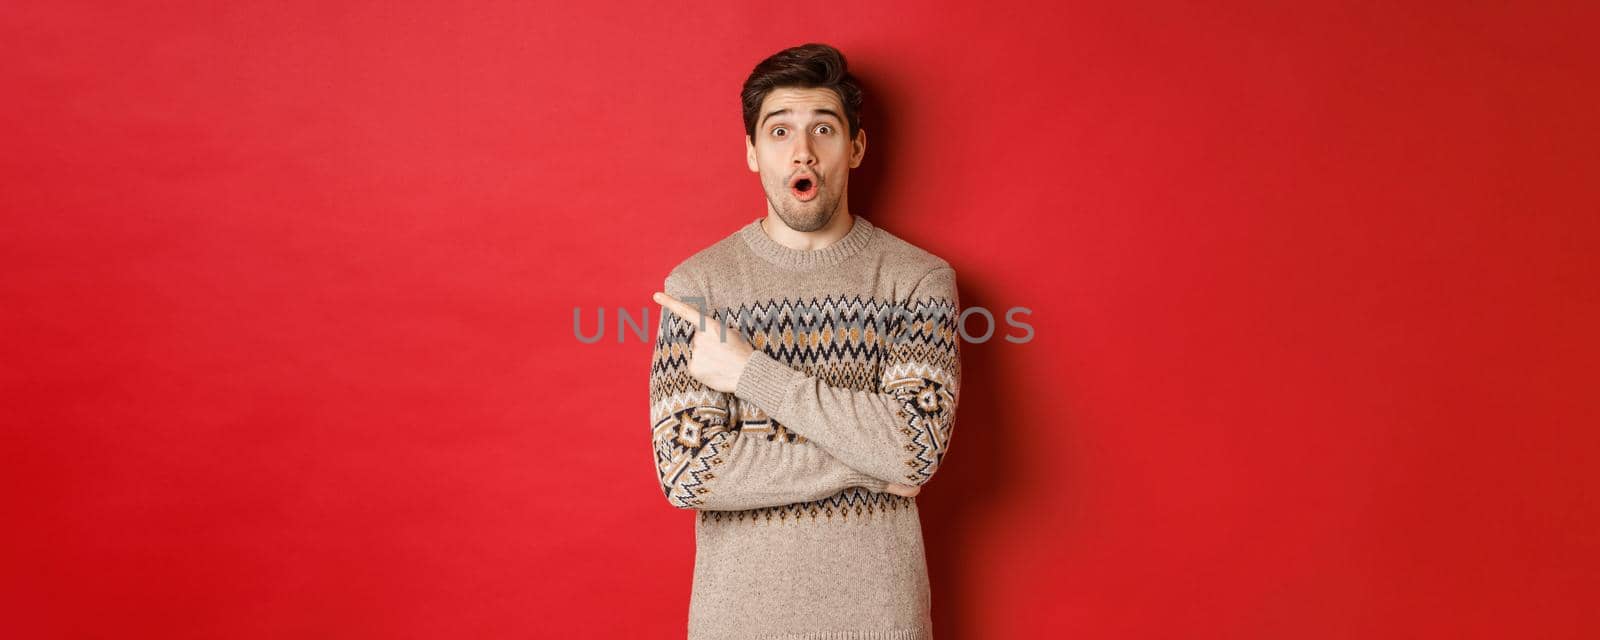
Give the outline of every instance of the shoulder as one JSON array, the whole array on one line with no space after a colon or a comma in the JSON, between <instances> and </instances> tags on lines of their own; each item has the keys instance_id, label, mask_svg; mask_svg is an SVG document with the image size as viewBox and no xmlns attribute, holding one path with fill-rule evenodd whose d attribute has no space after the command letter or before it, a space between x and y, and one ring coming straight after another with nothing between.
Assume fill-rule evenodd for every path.
<instances>
[{"instance_id":1,"label":"shoulder","mask_svg":"<svg viewBox=\"0 0 1600 640\"><path fill-rule=\"evenodd\" d=\"M930 281L948 282L953 286L955 278L954 268L948 261L937 255L913 244L878 225L875 230L877 237L874 241L883 266L891 271L891 279L900 285L896 288L909 292Z\"/></svg>"},{"instance_id":2,"label":"shoulder","mask_svg":"<svg viewBox=\"0 0 1600 640\"><path fill-rule=\"evenodd\" d=\"M690 294L699 294L708 290L708 283L716 279L719 274L736 272L738 268L739 248L735 243L740 242L739 232L736 230L707 246L693 253L676 264L668 273L665 279L666 292L675 296L679 293Z\"/></svg>"}]
</instances>

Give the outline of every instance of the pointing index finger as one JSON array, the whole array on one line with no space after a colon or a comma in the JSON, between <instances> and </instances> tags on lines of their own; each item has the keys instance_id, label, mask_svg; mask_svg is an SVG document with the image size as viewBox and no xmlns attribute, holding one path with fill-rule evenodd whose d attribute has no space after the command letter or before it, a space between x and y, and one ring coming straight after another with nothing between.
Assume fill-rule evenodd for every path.
<instances>
[{"instance_id":1,"label":"pointing index finger","mask_svg":"<svg viewBox=\"0 0 1600 640\"><path fill-rule=\"evenodd\" d=\"M669 310L694 325L698 329L705 326L705 319L698 309L690 306L663 292L657 292L654 296L655 300Z\"/></svg>"}]
</instances>

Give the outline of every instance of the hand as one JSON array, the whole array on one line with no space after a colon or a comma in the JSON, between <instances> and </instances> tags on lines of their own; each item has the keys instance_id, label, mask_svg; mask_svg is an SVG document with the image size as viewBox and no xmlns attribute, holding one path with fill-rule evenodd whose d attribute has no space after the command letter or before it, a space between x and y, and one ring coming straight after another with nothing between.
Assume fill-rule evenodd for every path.
<instances>
[{"instance_id":1,"label":"hand","mask_svg":"<svg viewBox=\"0 0 1600 640\"><path fill-rule=\"evenodd\" d=\"M889 483L884 491L905 497L914 497L920 493L921 485L909 485L897 483Z\"/></svg>"},{"instance_id":2,"label":"hand","mask_svg":"<svg viewBox=\"0 0 1600 640\"><path fill-rule=\"evenodd\" d=\"M655 292L652 299L696 328L687 369L690 375L715 391L730 393L734 392L748 360L755 349L736 327L705 316L697 309L662 292Z\"/></svg>"}]
</instances>

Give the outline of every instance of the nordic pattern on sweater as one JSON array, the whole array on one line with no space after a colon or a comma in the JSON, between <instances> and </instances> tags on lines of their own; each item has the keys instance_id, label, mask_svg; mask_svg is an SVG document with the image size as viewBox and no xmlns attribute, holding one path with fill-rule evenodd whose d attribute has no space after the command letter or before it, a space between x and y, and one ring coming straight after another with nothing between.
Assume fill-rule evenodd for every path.
<instances>
[{"instance_id":1,"label":"nordic pattern on sweater","mask_svg":"<svg viewBox=\"0 0 1600 640\"><path fill-rule=\"evenodd\" d=\"M786 298L716 310L709 314L719 321L731 317L759 353L831 387L882 394L893 400L893 423L881 425L887 437L862 439L865 451L855 451L852 459L868 461L859 472L886 482L919 485L931 479L949 449L960 376L958 313L952 273L936 280L953 286L923 290L921 298L891 302L857 295L790 300ZM748 401L706 388L687 373L693 324L663 310L651 371L652 416L657 464L663 493L674 506L701 510L702 519L749 519L753 522L807 516L814 520L902 507L908 499L881 491L881 486L849 487L814 499L727 511L713 508L711 496L722 489L717 470L727 462L726 452L740 436L756 436L775 446L809 446L813 442Z\"/></svg>"}]
</instances>

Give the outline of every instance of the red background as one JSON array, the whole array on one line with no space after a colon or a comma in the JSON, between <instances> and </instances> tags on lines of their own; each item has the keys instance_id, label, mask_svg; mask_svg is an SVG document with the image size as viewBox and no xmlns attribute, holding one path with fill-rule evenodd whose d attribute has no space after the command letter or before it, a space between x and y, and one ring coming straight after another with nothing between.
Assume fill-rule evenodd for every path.
<instances>
[{"instance_id":1,"label":"red background","mask_svg":"<svg viewBox=\"0 0 1600 640\"><path fill-rule=\"evenodd\" d=\"M744 166L737 88L757 60L786 46L817 40L841 47L869 89L867 163L852 179L851 210L954 263L966 306L1032 308L1033 341L970 344L952 457L921 497L939 638L1096 638L1595 637L1597 564L1596 254L1600 212L1596 13L1591 3L1301 3L924 7L908 3L347 3L162 3L134 8L29 0L0 7L4 81L0 243L4 632L7 637L669 638L683 634L693 554L691 517L660 497L648 442L646 342L578 342L572 309L644 309L671 265L765 212L758 180Z\"/></svg>"}]
</instances>

